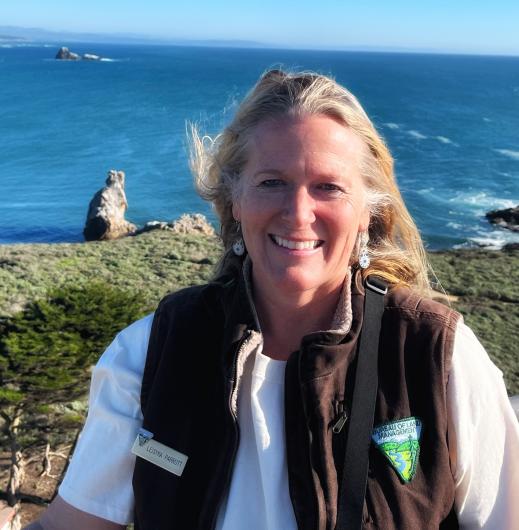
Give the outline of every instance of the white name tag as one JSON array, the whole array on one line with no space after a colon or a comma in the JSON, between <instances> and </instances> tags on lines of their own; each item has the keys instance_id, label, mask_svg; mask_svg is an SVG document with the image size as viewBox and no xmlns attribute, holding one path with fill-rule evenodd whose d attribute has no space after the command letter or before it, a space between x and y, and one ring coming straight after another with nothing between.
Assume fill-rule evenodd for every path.
<instances>
[{"instance_id":1,"label":"white name tag","mask_svg":"<svg viewBox=\"0 0 519 530\"><path fill-rule=\"evenodd\" d=\"M178 476L182 475L185 466L188 459L187 456L152 439L153 434L141 428L133 445L131 452L136 455L174 474Z\"/></svg>"}]
</instances>

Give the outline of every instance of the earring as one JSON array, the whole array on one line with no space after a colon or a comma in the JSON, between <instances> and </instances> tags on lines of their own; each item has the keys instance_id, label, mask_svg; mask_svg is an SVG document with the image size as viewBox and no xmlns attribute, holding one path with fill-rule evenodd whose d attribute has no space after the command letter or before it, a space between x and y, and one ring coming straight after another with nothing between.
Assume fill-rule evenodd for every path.
<instances>
[{"instance_id":1,"label":"earring","mask_svg":"<svg viewBox=\"0 0 519 530\"><path fill-rule=\"evenodd\" d=\"M370 263L370 259L368 251L368 245L369 237L367 231L360 233L359 257L359 266L363 269L369 268Z\"/></svg>"},{"instance_id":2,"label":"earring","mask_svg":"<svg viewBox=\"0 0 519 530\"><path fill-rule=\"evenodd\" d=\"M237 221L236 231L238 235L238 238L234 241L232 245L232 249L235 255L238 256L242 256L245 252L245 247L243 239L240 234L241 234L241 223Z\"/></svg>"}]
</instances>

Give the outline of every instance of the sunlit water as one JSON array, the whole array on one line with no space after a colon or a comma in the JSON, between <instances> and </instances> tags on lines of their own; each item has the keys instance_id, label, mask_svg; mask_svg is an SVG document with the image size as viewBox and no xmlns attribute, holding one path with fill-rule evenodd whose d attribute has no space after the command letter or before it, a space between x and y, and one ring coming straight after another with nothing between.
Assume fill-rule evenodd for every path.
<instances>
[{"instance_id":1,"label":"sunlit water","mask_svg":"<svg viewBox=\"0 0 519 530\"><path fill-rule=\"evenodd\" d=\"M398 181L408 205L431 249L464 245L484 245L498 247L509 241L519 241L519 235L489 226L483 215L489 210L519 204L519 58L240 49L101 45L70 45L72 51L96 53L111 60L100 62L65 62L53 60L57 46L0 46L0 242L80 241L88 203L111 167L126 171L127 218L140 225L151 219L170 220L185 212L203 212L215 221L208 206L194 194L188 167L186 141L186 122L195 121L213 135L229 120L238 103L263 70L273 66L299 67L332 75L357 95L394 153Z\"/></svg>"}]
</instances>

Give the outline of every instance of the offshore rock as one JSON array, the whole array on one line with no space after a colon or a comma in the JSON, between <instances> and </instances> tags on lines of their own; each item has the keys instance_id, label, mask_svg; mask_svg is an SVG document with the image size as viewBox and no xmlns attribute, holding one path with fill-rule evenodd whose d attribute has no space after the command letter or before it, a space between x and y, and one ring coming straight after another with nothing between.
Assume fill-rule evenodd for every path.
<instances>
[{"instance_id":1,"label":"offshore rock","mask_svg":"<svg viewBox=\"0 0 519 530\"><path fill-rule=\"evenodd\" d=\"M61 47L55 57L55 59L59 60L80 61L78 60L97 61L101 61L101 57L97 55L88 53L83 54L82 56L76 53L70 51L68 47Z\"/></svg>"},{"instance_id":2,"label":"offshore rock","mask_svg":"<svg viewBox=\"0 0 519 530\"><path fill-rule=\"evenodd\" d=\"M57 54L55 58L59 60L70 60L74 61L81 60L81 58L79 54L71 52L68 47L61 47Z\"/></svg>"},{"instance_id":3,"label":"offshore rock","mask_svg":"<svg viewBox=\"0 0 519 530\"><path fill-rule=\"evenodd\" d=\"M136 226L128 221L124 218L125 212L128 206L124 189L125 181L125 175L123 171L109 170L106 182L106 186L96 193L90 203L83 234L86 241L105 240L111 240L136 233Z\"/></svg>"},{"instance_id":4,"label":"offshore rock","mask_svg":"<svg viewBox=\"0 0 519 530\"><path fill-rule=\"evenodd\" d=\"M490 223L494 224L512 231L519 232L519 205L515 207L499 210L494 210L487 213L486 216Z\"/></svg>"}]
</instances>

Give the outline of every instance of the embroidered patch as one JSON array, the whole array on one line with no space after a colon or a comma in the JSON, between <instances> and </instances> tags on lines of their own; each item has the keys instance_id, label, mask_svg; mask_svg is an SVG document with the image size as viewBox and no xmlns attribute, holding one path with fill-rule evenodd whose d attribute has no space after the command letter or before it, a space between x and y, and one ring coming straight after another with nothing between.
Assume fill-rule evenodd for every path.
<instances>
[{"instance_id":1,"label":"embroidered patch","mask_svg":"<svg viewBox=\"0 0 519 530\"><path fill-rule=\"evenodd\" d=\"M372 439L378 448L390 462L400 477L405 483L410 482L415 475L419 457L420 447L419 443L422 429L422 422L418 418L412 417L385 423L378 426L373 429Z\"/></svg>"}]
</instances>

